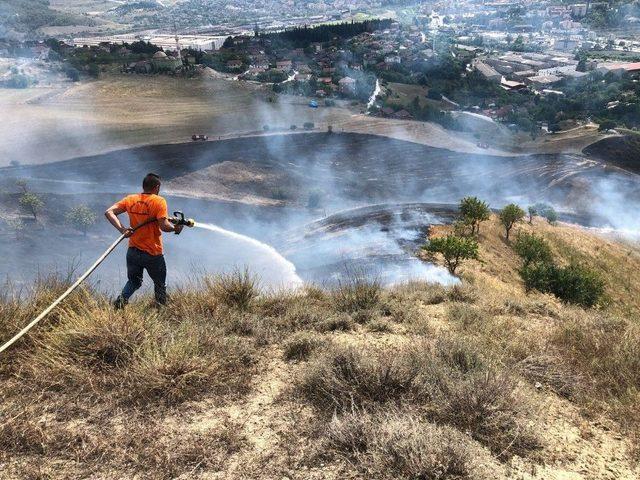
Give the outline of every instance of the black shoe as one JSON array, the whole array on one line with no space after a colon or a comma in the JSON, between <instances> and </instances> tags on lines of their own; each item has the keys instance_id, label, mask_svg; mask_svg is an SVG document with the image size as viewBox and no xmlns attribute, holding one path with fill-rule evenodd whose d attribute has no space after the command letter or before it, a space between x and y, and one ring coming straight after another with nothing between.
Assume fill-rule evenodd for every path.
<instances>
[{"instance_id":1,"label":"black shoe","mask_svg":"<svg viewBox=\"0 0 640 480\"><path fill-rule=\"evenodd\" d=\"M127 301L121 295L116 298L116 299L113 304L115 310L123 310L127 304Z\"/></svg>"}]
</instances>

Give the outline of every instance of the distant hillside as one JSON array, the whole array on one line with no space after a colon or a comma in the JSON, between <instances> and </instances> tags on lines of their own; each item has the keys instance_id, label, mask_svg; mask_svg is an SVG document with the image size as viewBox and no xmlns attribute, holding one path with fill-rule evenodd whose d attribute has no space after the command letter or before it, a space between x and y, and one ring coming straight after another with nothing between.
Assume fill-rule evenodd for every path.
<instances>
[{"instance_id":1,"label":"distant hillside","mask_svg":"<svg viewBox=\"0 0 640 480\"><path fill-rule=\"evenodd\" d=\"M0 36L4 34L3 29L21 32L31 32L45 26L85 25L89 26L94 24L93 20L82 16L61 12L50 8L50 4L49 0L3 0L0 4Z\"/></svg>"},{"instance_id":2,"label":"distant hillside","mask_svg":"<svg viewBox=\"0 0 640 480\"><path fill-rule=\"evenodd\" d=\"M636 135L626 135L628 136L611 137L601 140L589 146L583 150L585 154L619 167L636 173L640 173L640 136Z\"/></svg>"}]
</instances>

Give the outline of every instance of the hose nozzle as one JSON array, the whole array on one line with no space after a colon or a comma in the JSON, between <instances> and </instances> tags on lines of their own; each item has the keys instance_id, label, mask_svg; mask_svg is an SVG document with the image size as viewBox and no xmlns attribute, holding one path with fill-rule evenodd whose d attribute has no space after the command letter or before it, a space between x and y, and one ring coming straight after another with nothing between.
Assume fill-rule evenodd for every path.
<instances>
[{"instance_id":1,"label":"hose nozzle","mask_svg":"<svg viewBox=\"0 0 640 480\"><path fill-rule=\"evenodd\" d=\"M195 226L195 221L190 218L185 218L183 212L179 211L175 211L173 216L168 219L172 224L185 226L191 228Z\"/></svg>"}]
</instances>

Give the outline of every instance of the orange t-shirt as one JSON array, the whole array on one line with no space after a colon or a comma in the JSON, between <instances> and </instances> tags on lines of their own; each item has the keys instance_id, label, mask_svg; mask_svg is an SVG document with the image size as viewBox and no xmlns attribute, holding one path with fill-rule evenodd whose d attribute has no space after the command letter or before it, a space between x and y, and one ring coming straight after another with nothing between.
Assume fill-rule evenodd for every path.
<instances>
[{"instance_id":1,"label":"orange t-shirt","mask_svg":"<svg viewBox=\"0 0 640 480\"><path fill-rule=\"evenodd\" d=\"M131 229L151 219L160 219L168 217L167 204L165 199L158 195L142 193L140 194L133 194L124 198L116 204L118 208L126 211L129 216ZM155 256L163 254L163 248L160 228L158 222L152 222L137 230L129 239L129 247L133 247Z\"/></svg>"}]
</instances>

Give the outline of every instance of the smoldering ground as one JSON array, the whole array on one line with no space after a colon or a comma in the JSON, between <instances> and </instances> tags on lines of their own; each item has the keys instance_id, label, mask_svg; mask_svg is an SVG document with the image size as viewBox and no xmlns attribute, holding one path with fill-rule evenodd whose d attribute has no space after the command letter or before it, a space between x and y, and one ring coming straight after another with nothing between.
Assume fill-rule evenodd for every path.
<instances>
[{"instance_id":1,"label":"smoldering ground","mask_svg":"<svg viewBox=\"0 0 640 480\"><path fill-rule=\"evenodd\" d=\"M4 276L32 278L36 273L56 268L64 270L73 260L81 267L99 254L115 233L103 224L86 238L69 239L70 231L57 239L55 204L89 202L100 212L127 192L139 190L138 181L148 171L157 171L164 179L171 209L181 209L191 216L264 241L283 251L306 280L332 281L349 261L375 274L390 272L388 282L415 275L447 283L451 281L440 271L428 271L407 260L426 233L416 226L449 221L450 217L434 214L417 218L399 210L381 222L382 207L365 216L351 210L369 205L420 202L456 203L464 195L477 195L497 207L513 200L523 205L545 200L563 210L572 210L581 223L619 226L621 220L630 221L637 202L637 175L574 155L545 155L512 157L470 155L372 135L315 132L290 135L257 136L202 143L156 145L37 166L2 168L3 187L11 192L4 202L15 201L14 178L26 178L30 189L52 197L49 216L40 231L23 233L28 238L19 240L6 232L2 242L16 255L2 267ZM178 239L167 237L166 246L174 283L205 273L246 266L252 267L267 285L282 286L282 277L260 257L260 253L208 233L187 231ZM123 259L116 253L96 278L105 289L116 289L124 277ZM318 232L312 237L300 232L327 216L326 233ZM220 167L234 165L233 174L220 176ZM171 197L174 186L180 185L180 196ZM238 194L225 199L225 192ZM624 197L624 208L617 202Z\"/></svg>"}]
</instances>

